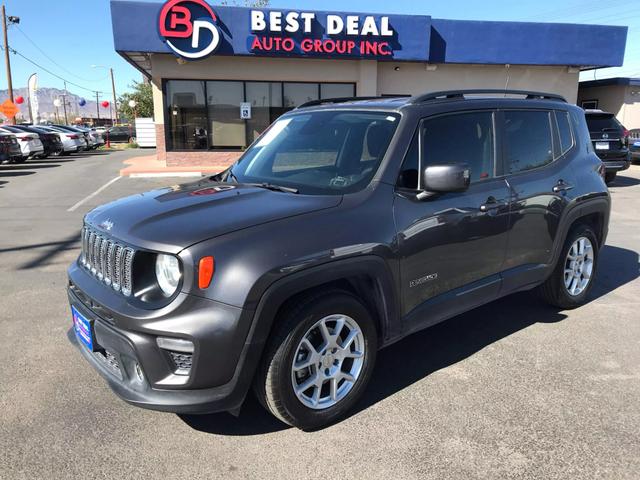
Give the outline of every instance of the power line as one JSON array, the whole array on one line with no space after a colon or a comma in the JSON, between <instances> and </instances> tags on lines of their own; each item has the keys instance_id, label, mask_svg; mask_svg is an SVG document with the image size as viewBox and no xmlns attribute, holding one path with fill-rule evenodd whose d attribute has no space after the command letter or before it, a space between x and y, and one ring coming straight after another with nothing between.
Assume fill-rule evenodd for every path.
<instances>
[{"instance_id":1,"label":"power line","mask_svg":"<svg viewBox=\"0 0 640 480\"><path fill-rule=\"evenodd\" d=\"M67 69L63 66L58 63L54 60L33 41L17 24L15 27L35 48L46 58L53 64L74 77L87 82L100 82L105 80L109 77L107 76L101 79L97 80L86 79L75 74Z\"/></svg>"},{"instance_id":2,"label":"power line","mask_svg":"<svg viewBox=\"0 0 640 480\"><path fill-rule=\"evenodd\" d=\"M9 51L21 57L30 63L46 72L55 77L69 84L81 89L94 93L98 90L94 89L82 86L63 77L59 75L54 73L48 69L42 66L36 62L25 56L13 48L9 47ZM105 92L99 91L100 93L105 94ZM4 50L5 49L0 46L0 49Z\"/></svg>"}]
</instances>

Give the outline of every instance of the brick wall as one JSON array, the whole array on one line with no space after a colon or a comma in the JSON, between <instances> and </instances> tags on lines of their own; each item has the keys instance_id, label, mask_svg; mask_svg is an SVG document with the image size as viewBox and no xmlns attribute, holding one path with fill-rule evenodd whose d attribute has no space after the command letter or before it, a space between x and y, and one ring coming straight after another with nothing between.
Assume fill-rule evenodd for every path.
<instances>
[{"instance_id":1,"label":"brick wall","mask_svg":"<svg viewBox=\"0 0 640 480\"><path fill-rule=\"evenodd\" d=\"M164 125L156 124L156 132L157 154L158 160L166 161L167 166L218 166L221 170L225 169L237 160L240 156L242 152L195 151L187 152L167 152L166 148L164 132Z\"/></svg>"}]
</instances>

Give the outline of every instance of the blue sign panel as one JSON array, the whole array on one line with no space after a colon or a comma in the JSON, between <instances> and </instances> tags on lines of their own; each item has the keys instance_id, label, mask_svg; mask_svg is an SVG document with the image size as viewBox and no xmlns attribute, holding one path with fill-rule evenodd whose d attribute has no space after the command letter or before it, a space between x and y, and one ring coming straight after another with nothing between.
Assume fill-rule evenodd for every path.
<instances>
[{"instance_id":1,"label":"blue sign panel","mask_svg":"<svg viewBox=\"0 0 640 480\"><path fill-rule=\"evenodd\" d=\"M189 61L213 55L279 56L337 58L367 58L379 60L412 61L428 61L431 19L427 16L388 15L297 10L258 9L210 5L203 0L170 0L162 4L135 2L112 2L112 17L116 50L173 53Z\"/></svg>"},{"instance_id":2,"label":"blue sign panel","mask_svg":"<svg viewBox=\"0 0 640 480\"><path fill-rule=\"evenodd\" d=\"M204 0L170 0L164 3L153 3L123 0L111 0L111 7L115 50L121 52L172 53L190 61L217 55L313 57L322 58L348 58L441 63L545 65L569 65L597 67L622 65L628 27L611 26L510 22L465 21L434 19L428 16L392 15L277 9L258 9L211 5Z\"/></svg>"}]
</instances>

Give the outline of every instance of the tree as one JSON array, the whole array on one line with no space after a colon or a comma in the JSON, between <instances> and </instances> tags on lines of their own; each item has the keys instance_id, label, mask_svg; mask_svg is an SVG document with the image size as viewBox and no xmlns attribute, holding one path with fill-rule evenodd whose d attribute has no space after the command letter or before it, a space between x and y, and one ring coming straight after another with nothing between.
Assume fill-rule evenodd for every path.
<instances>
[{"instance_id":1,"label":"tree","mask_svg":"<svg viewBox=\"0 0 640 480\"><path fill-rule=\"evenodd\" d=\"M118 100L120 104L119 109L119 114L128 119L132 120L135 116L140 117L153 117L153 102L152 87L150 83L143 83L134 81L133 85L128 86L133 91L122 94ZM133 100L137 103L134 109L129 106L129 100Z\"/></svg>"}]
</instances>

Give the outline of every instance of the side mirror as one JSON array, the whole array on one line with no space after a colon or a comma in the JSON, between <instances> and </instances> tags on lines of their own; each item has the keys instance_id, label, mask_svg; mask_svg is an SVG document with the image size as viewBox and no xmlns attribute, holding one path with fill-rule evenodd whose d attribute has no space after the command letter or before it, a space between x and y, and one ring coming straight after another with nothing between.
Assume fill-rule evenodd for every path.
<instances>
[{"instance_id":1,"label":"side mirror","mask_svg":"<svg viewBox=\"0 0 640 480\"><path fill-rule=\"evenodd\" d=\"M422 187L425 192L439 193L450 192L458 192L466 190L469 186L470 182L470 172L468 164L464 163L453 164L435 165L426 167L423 172Z\"/></svg>"}]
</instances>

